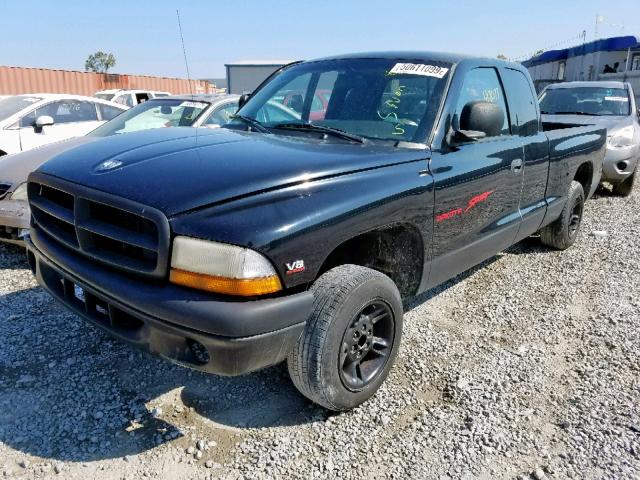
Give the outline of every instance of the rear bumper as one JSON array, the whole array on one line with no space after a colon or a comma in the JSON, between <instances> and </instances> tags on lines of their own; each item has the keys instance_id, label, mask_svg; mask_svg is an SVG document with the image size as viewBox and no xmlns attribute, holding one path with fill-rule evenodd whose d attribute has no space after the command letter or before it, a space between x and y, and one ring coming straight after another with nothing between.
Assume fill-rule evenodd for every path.
<instances>
[{"instance_id":1,"label":"rear bumper","mask_svg":"<svg viewBox=\"0 0 640 480\"><path fill-rule=\"evenodd\" d=\"M234 301L179 287L133 278L96 265L61 246L47 243L45 239L26 237L30 265L38 281L51 295L77 314L105 330L113 336L179 364L207 372L223 375L239 375L260 369L284 360L299 338L311 309L313 297L310 291L278 298L252 301Z\"/></svg>"},{"instance_id":2,"label":"rear bumper","mask_svg":"<svg viewBox=\"0 0 640 480\"><path fill-rule=\"evenodd\" d=\"M4 200L0 202L0 241L23 244L19 237L20 230L25 229L29 229L30 219L30 210L27 202L21 201Z\"/></svg>"},{"instance_id":3,"label":"rear bumper","mask_svg":"<svg viewBox=\"0 0 640 480\"><path fill-rule=\"evenodd\" d=\"M602 180L617 182L621 182L625 180L635 171L640 155L640 148L637 144L632 146L623 148L608 148L606 154L603 165L603 171Z\"/></svg>"}]
</instances>

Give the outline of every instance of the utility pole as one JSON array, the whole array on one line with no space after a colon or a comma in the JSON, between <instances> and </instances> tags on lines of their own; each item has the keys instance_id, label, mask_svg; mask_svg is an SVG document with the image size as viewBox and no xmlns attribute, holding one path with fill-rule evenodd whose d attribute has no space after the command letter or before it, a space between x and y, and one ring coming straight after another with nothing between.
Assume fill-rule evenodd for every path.
<instances>
[{"instance_id":1,"label":"utility pole","mask_svg":"<svg viewBox=\"0 0 640 480\"><path fill-rule=\"evenodd\" d=\"M604 22L604 17L601 15L597 14L596 16L595 23L595 27L594 40L598 40L598 26L599 24Z\"/></svg>"}]
</instances>

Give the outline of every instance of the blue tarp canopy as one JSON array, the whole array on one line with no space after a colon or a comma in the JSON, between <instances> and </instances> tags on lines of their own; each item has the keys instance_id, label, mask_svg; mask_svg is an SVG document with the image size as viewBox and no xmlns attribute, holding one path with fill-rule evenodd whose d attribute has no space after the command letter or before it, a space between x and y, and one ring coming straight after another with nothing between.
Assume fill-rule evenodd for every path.
<instances>
[{"instance_id":1,"label":"blue tarp canopy","mask_svg":"<svg viewBox=\"0 0 640 480\"><path fill-rule=\"evenodd\" d=\"M522 62L525 67L529 67L568 59L569 58L598 52L617 51L623 50L640 46L640 43L635 36L622 36L598 40L574 47L561 50L553 50L545 52L526 61Z\"/></svg>"}]
</instances>

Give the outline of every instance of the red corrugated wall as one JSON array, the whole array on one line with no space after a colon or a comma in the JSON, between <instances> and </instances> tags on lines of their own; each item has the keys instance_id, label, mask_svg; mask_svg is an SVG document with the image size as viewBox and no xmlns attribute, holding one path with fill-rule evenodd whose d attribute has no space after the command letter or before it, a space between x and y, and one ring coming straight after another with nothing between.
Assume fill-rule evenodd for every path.
<instances>
[{"instance_id":1,"label":"red corrugated wall","mask_svg":"<svg viewBox=\"0 0 640 480\"><path fill-rule=\"evenodd\" d=\"M172 78L99 73L33 68L0 66L0 95L5 95L29 93L65 93L91 96L97 91L106 89L117 88L143 89L169 92L173 94L190 93L214 93L214 89L208 82L201 80L191 80Z\"/></svg>"}]
</instances>

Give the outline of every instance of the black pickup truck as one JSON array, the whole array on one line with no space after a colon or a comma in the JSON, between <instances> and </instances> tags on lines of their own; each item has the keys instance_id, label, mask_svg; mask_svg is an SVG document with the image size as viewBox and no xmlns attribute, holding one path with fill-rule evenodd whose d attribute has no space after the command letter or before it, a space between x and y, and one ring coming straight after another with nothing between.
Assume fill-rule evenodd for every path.
<instances>
[{"instance_id":1,"label":"black pickup truck","mask_svg":"<svg viewBox=\"0 0 640 480\"><path fill-rule=\"evenodd\" d=\"M218 130L171 128L93 139L54 157L29 177L28 193L32 216L31 234L27 241L29 262L40 284L67 307L121 339L188 367L224 375L239 375L286 360L294 385L308 398L332 410L347 410L370 398L384 381L398 353L403 325L403 298L417 295L539 231L542 243L562 250L572 245L578 235L585 199L595 189L594 174L601 167L607 132L594 126L544 131L528 71L518 64L435 53L399 52L349 55L293 64L279 70L250 96L241 98L242 108L229 124Z\"/></svg>"}]
</instances>

